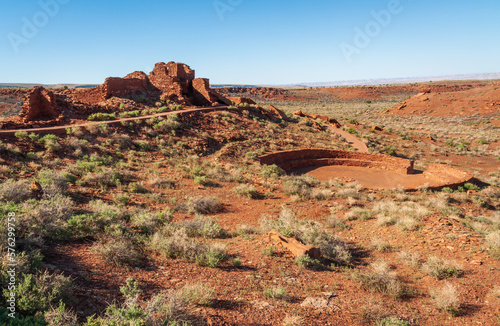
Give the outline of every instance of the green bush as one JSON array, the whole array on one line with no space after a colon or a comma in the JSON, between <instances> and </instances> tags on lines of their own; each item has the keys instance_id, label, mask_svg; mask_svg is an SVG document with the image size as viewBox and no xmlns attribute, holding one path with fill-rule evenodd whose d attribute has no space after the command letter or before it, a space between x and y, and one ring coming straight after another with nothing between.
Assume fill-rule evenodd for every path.
<instances>
[{"instance_id":1,"label":"green bush","mask_svg":"<svg viewBox=\"0 0 500 326\"><path fill-rule=\"evenodd\" d=\"M88 116L87 120L92 121L102 121L115 120L116 118L115 114L101 113L95 113Z\"/></svg>"},{"instance_id":2,"label":"green bush","mask_svg":"<svg viewBox=\"0 0 500 326\"><path fill-rule=\"evenodd\" d=\"M35 316L23 316L18 313L15 313L15 318L9 317L10 311L3 307L0 307L0 324L4 326L49 326L49 324L45 321L43 316L39 315Z\"/></svg>"},{"instance_id":3,"label":"green bush","mask_svg":"<svg viewBox=\"0 0 500 326\"><path fill-rule=\"evenodd\" d=\"M214 239L215 238L221 238L226 237L227 233L217 222L210 218L206 216L196 216L193 220L182 223L182 227L186 228L187 235L190 237L201 237Z\"/></svg>"},{"instance_id":4,"label":"green bush","mask_svg":"<svg viewBox=\"0 0 500 326\"><path fill-rule=\"evenodd\" d=\"M259 193L255 186L248 184L241 184L233 188L236 193L237 194L241 197L244 197L252 199L258 199L259 197Z\"/></svg>"},{"instance_id":5,"label":"green bush","mask_svg":"<svg viewBox=\"0 0 500 326\"><path fill-rule=\"evenodd\" d=\"M278 165L272 164L274 165L264 165L261 167L261 171L260 176L264 178L270 178L277 179L281 176L286 174L286 172L282 169L277 166Z\"/></svg>"},{"instance_id":6,"label":"green bush","mask_svg":"<svg viewBox=\"0 0 500 326\"><path fill-rule=\"evenodd\" d=\"M33 315L38 312L46 311L50 306L55 304L64 299L67 299L71 293L72 286L70 278L59 274L49 274L46 270L45 272L36 274L23 274L18 281L16 292L17 301L16 302L17 307L22 314ZM10 295L10 291L4 288L3 295L6 299Z\"/></svg>"}]
</instances>

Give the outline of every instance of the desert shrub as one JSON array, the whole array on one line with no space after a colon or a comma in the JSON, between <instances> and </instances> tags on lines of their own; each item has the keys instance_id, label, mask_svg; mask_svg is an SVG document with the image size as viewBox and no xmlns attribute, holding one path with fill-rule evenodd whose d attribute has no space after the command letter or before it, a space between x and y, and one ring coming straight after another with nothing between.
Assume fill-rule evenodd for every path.
<instances>
[{"instance_id":1,"label":"desert shrub","mask_svg":"<svg viewBox=\"0 0 500 326\"><path fill-rule=\"evenodd\" d=\"M143 184L136 182L130 182L128 186L128 190L133 193L137 193L142 194L150 192L145 188Z\"/></svg>"},{"instance_id":2,"label":"desert shrub","mask_svg":"<svg viewBox=\"0 0 500 326\"><path fill-rule=\"evenodd\" d=\"M70 198L58 194L48 199L43 199L39 201L31 200L24 204L24 214L20 216L18 220L21 236L28 237L29 235L38 237L56 239L65 236L65 232L68 227L67 222L73 214L73 210L74 204Z\"/></svg>"},{"instance_id":3,"label":"desert shrub","mask_svg":"<svg viewBox=\"0 0 500 326\"><path fill-rule=\"evenodd\" d=\"M390 296L395 298L399 298L405 295L405 291L404 286L397 276L397 272L391 271L389 264L384 261L379 261L370 265L371 270L363 273L354 273L353 277L365 287Z\"/></svg>"},{"instance_id":4,"label":"desert shrub","mask_svg":"<svg viewBox=\"0 0 500 326\"><path fill-rule=\"evenodd\" d=\"M277 220L266 218L260 219L260 226L263 233L269 232L271 229L275 229L281 234L287 237L293 237L307 245L313 245L319 247L324 257L336 263L343 264L349 263L353 258L346 244L341 240L331 233L322 229L319 223L312 221L298 219L293 211L287 207L283 207Z\"/></svg>"},{"instance_id":5,"label":"desert shrub","mask_svg":"<svg viewBox=\"0 0 500 326\"><path fill-rule=\"evenodd\" d=\"M0 321L3 326L48 326L49 324L47 323L42 315L30 316L24 316L17 313L14 314L15 318L9 317L10 311L3 307L0 307Z\"/></svg>"},{"instance_id":6,"label":"desert shrub","mask_svg":"<svg viewBox=\"0 0 500 326\"><path fill-rule=\"evenodd\" d=\"M124 230L128 220L131 214L126 208L108 204L100 200L93 200L88 205L88 210L91 212L88 217L88 221L85 223L93 229L103 231L107 233L115 233L119 236L121 234L120 230Z\"/></svg>"},{"instance_id":7,"label":"desert shrub","mask_svg":"<svg viewBox=\"0 0 500 326\"><path fill-rule=\"evenodd\" d=\"M233 188L236 193L237 194L241 197L244 197L252 199L258 199L259 197L259 193L255 186L248 184L241 184Z\"/></svg>"},{"instance_id":8,"label":"desert shrub","mask_svg":"<svg viewBox=\"0 0 500 326\"><path fill-rule=\"evenodd\" d=\"M312 258L308 255L307 254L305 255L300 255L296 257L294 261L297 265L302 267L305 268L311 268L316 266L320 264L320 262L319 261Z\"/></svg>"},{"instance_id":9,"label":"desert shrub","mask_svg":"<svg viewBox=\"0 0 500 326\"><path fill-rule=\"evenodd\" d=\"M441 288L437 289L431 289L430 292L433 299L437 306L444 311L449 313L453 316L459 315L461 311L461 304L458 297L458 292L456 288L452 285L446 282Z\"/></svg>"},{"instance_id":10,"label":"desert shrub","mask_svg":"<svg viewBox=\"0 0 500 326\"><path fill-rule=\"evenodd\" d=\"M418 267L420 264L420 255L417 253L413 253L405 251L401 251L398 255L399 260L400 260L405 264L414 267Z\"/></svg>"},{"instance_id":11,"label":"desert shrub","mask_svg":"<svg viewBox=\"0 0 500 326\"><path fill-rule=\"evenodd\" d=\"M101 113L95 113L88 116L87 120L92 121L100 121L115 120L116 118L115 114Z\"/></svg>"},{"instance_id":12,"label":"desert shrub","mask_svg":"<svg viewBox=\"0 0 500 326\"><path fill-rule=\"evenodd\" d=\"M214 214L223 211L224 207L220 202L217 197L203 197L201 198L191 198L188 203L181 207L181 208L186 210L191 213L206 214Z\"/></svg>"},{"instance_id":13,"label":"desert shrub","mask_svg":"<svg viewBox=\"0 0 500 326\"><path fill-rule=\"evenodd\" d=\"M132 140L131 137L125 134L120 134L114 133L111 138L116 145L119 150L123 150L132 148L134 145Z\"/></svg>"},{"instance_id":14,"label":"desert shrub","mask_svg":"<svg viewBox=\"0 0 500 326\"><path fill-rule=\"evenodd\" d=\"M203 284L193 284L189 285L185 285L181 290L182 295L185 302L201 306L210 306L215 298L217 292L213 288L207 285Z\"/></svg>"},{"instance_id":15,"label":"desert shrub","mask_svg":"<svg viewBox=\"0 0 500 326\"><path fill-rule=\"evenodd\" d=\"M135 242L127 238L121 237L119 238L113 238L108 241L96 244L93 248L101 257L104 260L108 263L118 266L132 267L141 265L144 258L138 247Z\"/></svg>"},{"instance_id":16,"label":"desert shrub","mask_svg":"<svg viewBox=\"0 0 500 326\"><path fill-rule=\"evenodd\" d=\"M23 180L15 181L11 179L8 179L1 183L0 184L0 202L7 202L12 201L18 203L24 201L28 199L32 196L30 185L30 180Z\"/></svg>"},{"instance_id":17,"label":"desert shrub","mask_svg":"<svg viewBox=\"0 0 500 326\"><path fill-rule=\"evenodd\" d=\"M219 245L215 245L203 244L195 240L188 237L184 228L174 229L170 228L160 231L154 234L151 240L151 247L164 255L171 258L183 258L203 266L217 267L227 256L225 252L225 248Z\"/></svg>"},{"instance_id":18,"label":"desert shrub","mask_svg":"<svg viewBox=\"0 0 500 326\"><path fill-rule=\"evenodd\" d=\"M396 203L392 201L386 200L375 204L372 211L376 216L378 225L393 225L397 224L404 230L415 230L420 224L422 218L430 213L428 209L414 202Z\"/></svg>"},{"instance_id":19,"label":"desert shrub","mask_svg":"<svg viewBox=\"0 0 500 326\"><path fill-rule=\"evenodd\" d=\"M261 249L262 254L266 256L274 256L276 253L276 248L273 246L269 246Z\"/></svg>"},{"instance_id":20,"label":"desert shrub","mask_svg":"<svg viewBox=\"0 0 500 326\"><path fill-rule=\"evenodd\" d=\"M174 134L176 130L177 130L183 125L170 116L165 120L159 121L158 123L154 124L153 128L160 133L170 133Z\"/></svg>"},{"instance_id":21,"label":"desert shrub","mask_svg":"<svg viewBox=\"0 0 500 326\"><path fill-rule=\"evenodd\" d=\"M153 188L156 189L171 189L175 188L175 182L169 179L166 179L158 177L155 177L148 180L148 185Z\"/></svg>"},{"instance_id":22,"label":"desert shrub","mask_svg":"<svg viewBox=\"0 0 500 326\"><path fill-rule=\"evenodd\" d=\"M284 287L273 287L271 288L265 288L263 292L263 293L265 297L280 300L285 300L283 301L289 300L288 290Z\"/></svg>"},{"instance_id":23,"label":"desert shrub","mask_svg":"<svg viewBox=\"0 0 500 326\"><path fill-rule=\"evenodd\" d=\"M326 227L330 228L339 229L348 229L349 227L343 220L338 217L333 213L327 217L326 223Z\"/></svg>"},{"instance_id":24,"label":"desert shrub","mask_svg":"<svg viewBox=\"0 0 500 326\"><path fill-rule=\"evenodd\" d=\"M440 258L435 256L431 256L422 266L423 271L428 274L438 279L442 279L450 277L457 277L462 276L464 272L461 268L457 263Z\"/></svg>"},{"instance_id":25,"label":"desert shrub","mask_svg":"<svg viewBox=\"0 0 500 326\"><path fill-rule=\"evenodd\" d=\"M307 175L302 176L293 176L288 178L283 184L283 191L288 195L295 195L301 198L306 200L311 198L312 187L320 183L316 179Z\"/></svg>"},{"instance_id":26,"label":"desert shrub","mask_svg":"<svg viewBox=\"0 0 500 326\"><path fill-rule=\"evenodd\" d=\"M15 291L17 300L16 303L16 307L21 313L26 314L33 315L38 312L42 312L48 310L50 306L55 304L62 300L68 299L72 288L70 278L57 273L51 274L47 271L35 274L23 274L18 281L17 286ZM4 298L8 298L11 292L4 288L3 294Z\"/></svg>"},{"instance_id":27,"label":"desert shrub","mask_svg":"<svg viewBox=\"0 0 500 326\"><path fill-rule=\"evenodd\" d=\"M121 173L114 169L109 168L105 168L100 171L92 174L87 175L84 180L91 185L98 186L103 189L107 189L109 187L115 187L121 183L122 177Z\"/></svg>"},{"instance_id":28,"label":"desert shrub","mask_svg":"<svg viewBox=\"0 0 500 326\"><path fill-rule=\"evenodd\" d=\"M40 184L48 196L53 196L57 194L61 194L63 195L67 194L68 190L68 180L64 173L48 170L42 170L37 175L37 180Z\"/></svg>"},{"instance_id":29,"label":"desert shrub","mask_svg":"<svg viewBox=\"0 0 500 326\"><path fill-rule=\"evenodd\" d=\"M345 214L344 217L349 221L356 220L360 220L364 221L375 218L373 214L370 210L361 208L359 207L355 207Z\"/></svg>"},{"instance_id":30,"label":"desert shrub","mask_svg":"<svg viewBox=\"0 0 500 326\"><path fill-rule=\"evenodd\" d=\"M486 237L486 244L488 248L490 256L496 259L500 259L500 231L498 230L488 234Z\"/></svg>"},{"instance_id":31,"label":"desert shrub","mask_svg":"<svg viewBox=\"0 0 500 326\"><path fill-rule=\"evenodd\" d=\"M74 311L67 309L65 303L61 301L57 307L52 306L49 310L44 313L44 319L48 322L50 326L71 326L78 325L78 319L77 315Z\"/></svg>"},{"instance_id":32,"label":"desert shrub","mask_svg":"<svg viewBox=\"0 0 500 326\"><path fill-rule=\"evenodd\" d=\"M182 228L183 226L186 230L188 237L193 237L216 238L222 238L226 236L227 232L215 221L209 217L205 216L196 216L195 218L189 221L182 223Z\"/></svg>"},{"instance_id":33,"label":"desert shrub","mask_svg":"<svg viewBox=\"0 0 500 326\"><path fill-rule=\"evenodd\" d=\"M268 178L277 179L281 176L287 174L284 170L273 164L274 165L264 165L261 167L261 171L260 176L264 178Z\"/></svg>"},{"instance_id":34,"label":"desert shrub","mask_svg":"<svg viewBox=\"0 0 500 326\"><path fill-rule=\"evenodd\" d=\"M198 324L203 323L189 314L180 291L170 291L153 296L151 299L140 304L138 299L142 291L138 286L137 282L130 278L127 281L127 285L119 288L125 298L124 304L118 305L111 305L106 309L104 317L88 317L84 326L102 326L113 325L117 326L142 325L155 325L186 326L192 323Z\"/></svg>"},{"instance_id":35,"label":"desert shrub","mask_svg":"<svg viewBox=\"0 0 500 326\"><path fill-rule=\"evenodd\" d=\"M258 233L256 229L254 227L244 224L237 226L236 233L239 235L247 235L254 234Z\"/></svg>"},{"instance_id":36,"label":"desert shrub","mask_svg":"<svg viewBox=\"0 0 500 326\"><path fill-rule=\"evenodd\" d=\"M140 229L142 232L149 233L156 231L156 229L162 225L164 221L163 214L156 214L149 212L145 211L141 211L134 214L130 219L132 225Z\"/></svg>"}]
</instances>

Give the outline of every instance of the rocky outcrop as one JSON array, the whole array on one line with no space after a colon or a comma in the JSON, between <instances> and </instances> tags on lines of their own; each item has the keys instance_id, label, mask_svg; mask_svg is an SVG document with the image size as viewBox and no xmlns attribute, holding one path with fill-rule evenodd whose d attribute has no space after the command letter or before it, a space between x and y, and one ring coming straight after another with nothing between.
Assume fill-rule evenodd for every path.
<instances>
[{"instance_id":1,"label":"rocky outcrop","mask_svg":"<svg viewBox=\"0 0 500 326\"><path fill-rule=\"evenodd\" d=\"M319 248L309 245L305 245L300 242L294 238L289 238L285 237L280 234L275 230L271 230L268 234L269 240L273 242L278 245L283 247L292 253L295 258L303 255L307 255L314 259L318 259L322 256Z\"/></svg>"}]
</instances>

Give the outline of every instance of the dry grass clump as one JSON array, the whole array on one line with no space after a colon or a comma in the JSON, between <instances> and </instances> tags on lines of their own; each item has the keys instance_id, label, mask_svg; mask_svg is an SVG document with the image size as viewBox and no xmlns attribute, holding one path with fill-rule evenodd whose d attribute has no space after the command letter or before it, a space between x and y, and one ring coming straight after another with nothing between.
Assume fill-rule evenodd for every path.
<instances>
[{"instance_id":1,"label":"dry grass clump","mask_svg":"<svg viewBox=\"0 0 500 326\"><path fill-rule=\"evenodd\" d=\"M377 224L382 226L397 225L404 230L416 230L420 225L422 218L430 213L428 209L414 202L409 201L409 202L398 203L388 200L384 200L374 205L373 212L377 218Z\"/></svg>"},{"instance_id":2,"label":"dry grass clump","mask_svg":"<svg viewBox=\"0 0 500 326\"><path fill-rule=\"evenodd\" d=\"M142 232L149 233L156 231L156 229L162 225L164 221L165 214L157 214L145 211L141 211L136 213L130 218L130 223L137 228L139 228Z\"/></svg>"},{"instance_id":3,"label":"dry grass clump","mask_svg":"<svg viewBox=\"0 0 500 326\"><path fill-rule=\"evenodd\" d=\"M422 270L426 273L438 279L442 279L450 277L457 277L462 276L464 272L461 266L455 262L449 261L435 256L431 256L422 266Z\"/></svg>"},{"instance_id":4,"label":"dry grass clump","mask_svg":"<svg viewBox=\"0 0 500 326\"><path fill-rule=\"evenodd\" d=\"M238 226L236 230L236 233L241 236L242 235L246 235L257 234L258 232L258 230L252 226L244 224L242 224Z\"/></svg>"},{"instance_id":5,"label":"dry grass clump","mask_svg":"<svg viewBox=\"0 0 500 326\"><path fill-rule=\"evenodd\" d=\"M265 297L284 301L289 300L290 297L289 297L287 288L283 287L273 287L271 288L265 288L263 292L263 293Z\"/></svg>"},{"instance_id":6,"label":"dry grass clump","mask_svg":"<svg viewBox=\"0 0 500 326\"><path fill-rule=\"evenodd\" d=\"M190 237L201 237L214 239L217 238L224 238L228 233L215 221L209 217L205 216L196 216L195 218L189 221L184 221L181 225L186 231L187 235Z\"/></svg>"},{"instance_id":7,"label":"dry grass clump","mask_svg":"<svg viewBox=\"0 0 500 326\"><path fill-rule=\"evenodd\" d=\"M303 175L299 176L294 176L286 177L283 186L283 191L288 195L292 196L296 196L301 199L308 200L313 198L312 193L314 187L319 184L318 180L308 175ZM319 192L314 195L318 196Z\"/></svg>"},{"instance_id":8,"label":"dry grass clump","mask_svg":"<svg viewBox=\"0 0 500 326\"><path fill-rule=\"evenodd\" d=\"M238 196L246 198L254 199L258 199L259 197L259 193L257 189L253 185L249 184L241 184L237 186L233 188L233 189Z\"/></svg>"},{"instance_id":9,"label":"dry grass clump","mask_svg":"<svg viewBox=\"0 0 500 326\"><path fill-rule=\"evenodd\" d=\"M20 236L25 237L38 237L52 239L56 239L64 236L64 233L68 227L67 222L71 217L73 213L74 204L72 200L68 197L59 194L47 199L37 200L31 200L24 203L24 214L18 216Z\"/></svg>"},{"instance_id":10,"label":"dry grass clump","mask_svg":"<svg viewBox=\"0 0 500 326\"><path fill-rule=\"evenodd\" d=\"M304 320L302 317L295 315L286 315L284 319L283 320L282 326L300 326L304 325Z\"/></svg>"},{"instance_id":11,"label":"dry grass clump","mask_svg":"<svg viewBox=\"0 0 500 326\"><path fill-rule=\"evenodd\" d=\"M213 214L221 212L224 210L224 207L217 197L203 197L201 198L191 198L186 204L180 205L179 209L186 211L190 213L207 214Z\"/></svg>"},{"instance_id":12,"label":"dry grass clump","mask_svg":"<svg viewBox=\"0 0 500 326\"><path fill-rule=\"evenodd\" d=\"M325 226L329 228L340 229L348 229L349 227L344 221L335 215L336 214L332 212L327 218Z\"/></svg>"},{"instance_id":13,"label":"dry grass clump","mask_svg":"<svg viewBox=\"0 0 500 326\"><path fill-rule=\"evenodd\" d=\"M413 252L401 251L398 255L399 260L400 260L405 264L416 268L416 267L420 266L421 261L420 260L420 255L417 253Z\"/></svg>"},{"instance_id":14,"label":"dry grass clump","mask_svg":"<svg viewBox=\"0 0 500 326\"><path fill-rule=\"evenodd\" d=\"M44 318L48 325L52 326L56 326L77 325L78 323L78 316L76 312L72 310L66 308L64 303L60 302L58 307L51 306L49 310L44 313Z\"/></svg>"},{"instance_id":15,"label":"dry grass clump","mask_svg":"<svg viewBox=\"0 0 500 326\"><path fill-rule=\"evenodd\" d=\"M8 179L0 184L0 201L3 202L10 202L8 201L20 202L24 201L30 198L32 194L30 187L31 182L28 180L23 180L15 181L11 179Z\"/></svg>"},{"instance_id":16,"label":"dry grass clump","mask_svg":"<svg viewBox=\"0 0 500 326\"><path fill-rule=\"evenodd\" d=\"M324 257L338 264L348 264L352 259L352 255L347 245L332 233L322 229L322 225L314 221L304 220L299 220L291 209L287 207L283 207L278 219L273 219L265 217L260 220L261 232L266 233L273 229L277 230L281 234L287 237L294 237L298 240L307 245L313 245L319 247Z\"/></svg>"},{"instance_id":17,"label":"dry grass clump","mask_svg":"<svg viewBox=\"0 0 500 326\"><path fill-rule=\"evenodd\" d=\"M216 291L211 287L207 285L203 284L191 284L189 285L185 285L181 290L182 296L185 302L201 306L210 306L213 302L216 296Z\"/></svg>"},{"instance_id":18,"label":"dry grass clump","mask_svg":"<svg viewBox=\"0 0 500 326\"><path fill-rule=\"evenodd\" d=\"M500 259L500 231L497 230L488 234L486 237L486 244L488 248L489 252L489 253L492 257L496 259Z\"/></svg>"},{"instance_id":19,"label":"dry grass clump","mask_svg":"<svg viewBox=\"0 0 500 326\"><path fill-rule=\"evenodd\" d=\"M390 296L395 298L399 298L404 296L405 292L404 286L397 276L397 272L391 271L389 264L384 261L378 261L378 262L371 264L371 270L363 273L354 273L353 277L365 287Z\"/></svg>"},{"instance_id":20,"label":"dry grass clump","mask_svg":"<svg viewBox=\"0 0 500 326\"><path fill-rule=\"evenodd\" d=\"M459 294L455 286L451 285L450 283L446 283L442 288L436 289L431 289L430 292L433 299L437 306L444 311L449 313L453 316L458 316L461 312L461 304L458 297Z\"/></svg>"},{"instance_id":21,"label":"dry grass clump","mask_svg":"<svg viewBox=\"0 0 500 326\"><path fill-rule=\"evenodd\" d=\"M171 189L175 188L176 185L175 182L169 179L166 179L158 177L153 177L148 180L148 184L151 188L156 189Z\"/></svg>"},{"instance_id":22,"label":"dry grass clump","mask_svg":"<svg viewBox=\"0 0 500 326\"><path fill-rule=\"evenodd\" d=\"M166 256L172 258L183 258L196 263L201 266L217 267L221 262L227 258L225 246L218 244L205 244L189 238L184 228L174 229L168 227L163 230L156 232L151 239L151 247Z\"/></svg>"},{"instance_id":23,"label":"dry grass clump","mask_svg":"<svg viewBox=\"0 0 500 326\"><path fill-rule=\"evenodd\" d=\"M356 220L360 220L365 221L371 219L375 218L374 217L373 213L369 210L358 207L355 207L348 212L343 216L349 221Z\"/></svg>"},{"instance_id":24,"label":"dry grass clump","mask_svg":"<svg viewBox=\"0 0 500 326\"><path fill-rule=\"evenodd\" d=\"M144 257L140 250L135 242L128 238L121 237L119 238L113 238L106 242L101 242L93 246L93 248L101 257L104 260L108 263L118 266L128 267L132 267L139 266L143 263Z\"/></svg>"}]
</instances>

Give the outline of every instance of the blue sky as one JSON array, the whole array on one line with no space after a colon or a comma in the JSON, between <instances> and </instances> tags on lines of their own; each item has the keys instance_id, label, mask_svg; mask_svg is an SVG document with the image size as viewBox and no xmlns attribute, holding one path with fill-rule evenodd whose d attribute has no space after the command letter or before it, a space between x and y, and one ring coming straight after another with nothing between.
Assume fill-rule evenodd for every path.
<instances>
[{"instance_id":1,"label":"blue sky","mask_svg":"<svg viewBox=\"0 0 500 326\"><path fill-rule=\"evenodd\" d=\"M135 70L142 70L148 73L156 62L178 61L186 63L196 70L197 76L210 78L212 83L281 84L349 80L429 76L458 74L500 72L500 44L498 36L500 29L500 2L496 0L478 0L474 1L450 0L435 1L425 0L329 0L183 0L108 1L82 0L0 0L0 83L16 82L55 83L102 83L107 76L123 76Z\"/></svg>"}]
</instances>

